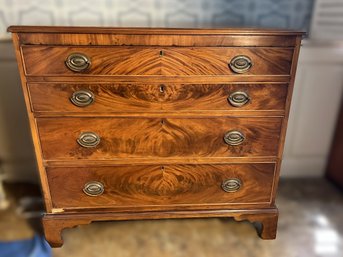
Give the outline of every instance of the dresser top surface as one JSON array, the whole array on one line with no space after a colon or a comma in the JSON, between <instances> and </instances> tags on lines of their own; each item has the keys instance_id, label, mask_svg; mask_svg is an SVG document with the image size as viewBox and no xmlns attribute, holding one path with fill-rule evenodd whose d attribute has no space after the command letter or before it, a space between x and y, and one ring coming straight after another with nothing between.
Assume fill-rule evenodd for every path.
<instances>
[{"instance_id":1,"label":"dresser top surface","mask_svg":"<svg viewBox=\"0 0 343 257\"><path fill-rule=\"evenodd\" d=\"M123 27L82 27L60 26L10 26L7 30L14 33L59 33L82 34L88 33L95 34L148 34L163 34L167 35L178 34L206 35L210 34L225 35L301 35L306 34L301 31L287 30L283 29L263 28L216 28L163 28Z\"/></svg>"}]
</instances>

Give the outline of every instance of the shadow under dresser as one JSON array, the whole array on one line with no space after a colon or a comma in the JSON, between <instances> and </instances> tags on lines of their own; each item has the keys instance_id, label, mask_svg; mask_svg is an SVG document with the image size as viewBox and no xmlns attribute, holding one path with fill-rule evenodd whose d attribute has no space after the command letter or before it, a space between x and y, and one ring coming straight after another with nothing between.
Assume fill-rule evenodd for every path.
<instances>
[{"instance_id":1,"label":"shadow under dresser","mask_svg":"<svg viewBox=\"0 0 343 257\"><path fill-rule=\"evenodd\" d=\"M32 134L46 207L43 223L47 241L54 247L62 246L61 230L94 221L175 218L218 217L233 217L236 221L245 220L261 223L260 236L264 239L274 239L276 235L278 212L274 202L276 193L299 49L303 33L283 30L233 29L186 29L11 26L8 30L12 32Z\"/></svg>"}]
</instances>

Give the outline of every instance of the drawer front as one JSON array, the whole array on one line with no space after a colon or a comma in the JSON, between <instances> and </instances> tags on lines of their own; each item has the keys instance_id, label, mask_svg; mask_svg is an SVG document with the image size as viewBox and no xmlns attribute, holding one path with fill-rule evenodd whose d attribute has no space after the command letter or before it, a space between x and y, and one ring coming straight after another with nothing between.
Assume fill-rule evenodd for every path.
<instances>
[{"instance_id":1,"label":"drawer front","mask_svg":"<svg viewBox=\"0 0 343 257\"><path fill-rule=\"evenodd\" d=\"M276 156L278 148L282 118L244 118L223 117L219 118L89 118L38 118L37 122L44 159L51 160L68 160L87 159L91 160L138 157L230 157L253 156Z\"/></svg>"},{"instance_id":2,"label":"drawer front","mask_svg":"<svg viewBox=\"0 0 343 257\"><path fill-rule=\"evenodd\" d=\"M246 75L289 75L293 53L293 48L238 48L222 47L218 48L208 47L196 47L192 48L174 47L165 48L157 47L78 47L46 46L23 46L22 51L24 59L26 72L28 76L58 76L63 75L67 76L76 75L82 76L91 75L168 75L172 76L179 75L243 75L242 72ZM243 58L233 59L240 56L246 56Z\"/></svg>"},{"instance_id":3,"label":"drawer front","mask_svg":"<svg viewBox=\"0 0 343 257\"><path fill-rule=\"evenodd\" d=\"M207 110L284 110L287 91L287 84L65 84L28 83L33 110L39 112L75 112L79 113L112 112L138 112L174 110L183 111L190 110L194 111Z\"/></svg>"},{"instance_id":4,"label":"drawer front","mask_svg":"<svg viewBox=\"0 0 343 257\"><path fill-rule=\"evenodd\" d=\"M126 166L73 168L59 167L46 168L54 208L121 208L131 208L135 209L146 206L150 209L154 206L182 205L186 208L192 208L192 206L202 206L212 204L224 205L251 204L269 204L271 200L275 167L273 163L263 164L193 165L180 165L152 166L136 165Z\"/></svg>"}]
</instances>

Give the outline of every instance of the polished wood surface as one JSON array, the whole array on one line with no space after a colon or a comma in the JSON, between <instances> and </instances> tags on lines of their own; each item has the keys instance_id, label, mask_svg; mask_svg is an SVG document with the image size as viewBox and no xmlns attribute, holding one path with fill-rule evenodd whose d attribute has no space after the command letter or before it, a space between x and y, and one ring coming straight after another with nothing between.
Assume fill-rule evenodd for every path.
<instances>
[{"instance_id":1,"label":"polished wood surface","mask_svg":"<svg viewBox=\"0 0 343 257\"><path fill-rule=\"evenodd\" d=\"M284 111L287 92L287 84L183 84L151 83L147 84L137 83L124 84L102 83L40 83L29 83L28 87L32 105L33 112L50 112L83 113L114 112L136 112L134 113L147 112L184 111L216 111L214 110L242 111L257 110L266 111L265 116L272 111ZM94 96L94 102L88 106L84 107L78 107L69 100L73 93L81 90L86 90L92 92ZM248 95L250 99L248 103L240 107L235 107L228 101L228 97L235 92L244 92Z\"/></svg>"},{"instance_id":2,"label":"polished wood surface","mask_svg":"<svg viewBox=\"0 0 343 257\"><path fill-rule=\"evenodd\" d=\"M209 29L159 28L110 28L88 27L60 27L38 26L10 26L7 31L15 33L20 44L51 45L127 45L131 46L136 45L165 46L261 46L267 46L294 47L296 44L296 36L301 37L304 33L300 31L296 31L273 29L239 28Z\"/></svg>"},{"instance_id":3,"label":"polished wood surface","mask_svg":"<svg viewBox=\"0 0 343 257\"><path fill-rule=\"evenodd\" d=\"M257 227L257 231L261 238L266 240L275 239L277 231L276 232L278 217L278 211L274 206L273 208L240 210L228 209L219 210L175 211L143 212L137 212L133 213L127 212L118 213L112 212L105 212L99 213L95 212L66 214L46 214L43 218L43 226L46 238L52 247L60 247L63 245L62 230L66 228L72 228L81 225L89 224L94 221L123 220L133 220L156 219L185 218L204 218L211 217L224 218L231 217L238 221L249 221L253 223L258 223L262 226Z\"/></svg>"},{"instance_id":4,"label":"polished wood surface","mask_svg":"<svg viewBox=\"0 0 343 257\"><path fill-rule=\"evenodd\" d=\"M139 46L143 45L162 46L178 46L195 47L212 46L216 47L227 46L234 46L245 47L250 46L267 47L271 46L288 47L293 47L296 43L294 35L286 35L281 37L269 35L254 35L250 34L249 36L220 34L216 35L202 34L195 34L191 35L181 34L176 35L166 34L162 35L152 34L135 34L133 29L131 34L97 34L87 34L55 33L20 33L18 39L21 44L50 45L77 45L82 46L93 45L116 46Z\"/></svg>"},{"instance_id":5,"label":"polished wood surface","mask_svg":"<svg viewBox=\"0 0 343 257\"><path fill-rule=\"evenodd\" d=\"M143 165L135 165L104 167L80 168L76 167L72 168L48 168L47 171L54 208L72 209L89 208L115 208L128 211L136 211L143 208L151 210L155 205L155 209L175 209L177 204L178 208L189 209L195 208L200 209L208 208L208 205L215 205L220 208L228 208L234 206L238 208L245 205L262 204L266 205L270 204L273 184L275 164L270 163L266 164L240 164L218 165L161 165L157 166ZM82 190L85 184L90 181L100 181L104 186L104 194L97 196L88 196ZM243 184L237 192L225 192L220 185L227 179L234 179L239 178Z\"/></svg>"},{"instance_id":6,"label":"polished wood surface","mask_svg":"<svg viewBox=\"0 0 343 257\"><path fill-rule=\"evenodd\" d=\"M50 76L63 75L67 76L106 75L163 75L167 76L182 75L229 75L236 74L229 68L228 64L233 57L240 55L244 55L250 57L253 63L252 69L245 73L236 76L255 75L284 75L289 74L291 65L293 49L289 48L238 48L222 47L218 48L204 47L183 48L179 47L97 47L66 47L44 46L22 46L23 57L26 64L26 75L31 76ZM83 53L91 59L91 67L85 71L79 73L71 71L66 67L65 62L68 56L73 53Z\"/></svg>"},{"instance_id":7,"label":"polished wood surface","mask_svg":"<svg viewBox=\"0 0 343 257\"><path fill-rule=\"evenodd\" d=\"M196 84L208 84L209 82L218 84L233 83L248 83L246 84L255 83L289 83L291 79L291 75L272 75L274 76L266 75L243 76L241 75L233 74L231 75L206 75L198 76L194 75L190 76L189 75L181 76L163 76L159 75L149 76L125 75L112 75L90 76L72 76L68 77L64 76L30 76L26 77L26 82L34 82L43 83L49 82L54 83L58 82L91 83L100 83L98 82L107 83L107 82L111 83L115 82L120 83L140 83L144 84L153 82L156 83L161 83Z\"/></svg>"},{"instance_id":8,"label":"polished wood surface","mask_svg":"<svg viewBox=\"0 0 343 257\"><path fill-rule=\"evenodd\" d=\"M139 28L121 27L89 27L83 26L81 27L61 26L11 26L7 30L8 32L17 33L60 33L83 34L127 34L144 35L148 34L165 35L171 34L172 35L190 35L188 34L201 35L203 34L208 35L226 35L224 34L233 35L244 35L249 36L260 35L283 36L289 35L292 36L296 36L297 35L302 36L305 32L284 29L280 29L266 28L262 29L256 28L186 28L153 28L143 27Z\"/></svg>"},{"instance_id":9,"label":"polished wood surface","mask_svg":"<svg viewBox=\"0 0 343 257\"><path fill-rule=\"evenodd\" d=\"M58 118L38 118L37 122L44 160L73 160L77 159L88 160L99 160L115 158L150 157L239 157L270 156L276 156L277 152L282 119L278 118L233 118L229 117L211 118L167 118ZM100 144L93 148L86 148L79 145L76 140L82 132L95 132L100 138ZM245 141L240 145L230 146L224 142L224 134L232 130L237 130L245 134Z\"/></svg>"},{"instance_id":10,"label":"polished wood surface","mask_svg":"<svg viewBox=\"0 0 343 257\"><path fill-rule=\"evenodd\" d=\"M46 238L53 247L62 245L61 233L63 229L94 221L109 220L199 217L233 217L237 220L246 220L262 223L261 238L273 239L276 235L278 213L274 204L278 181L296 68L302 33L282 30L238 29L174 29L62 27L15 26L8 29L13 35L25 99L29 117L47 211L43 220ZM65 64L67 57L74 52L85 53L91 60L91 67L81 72L72 72ZM228 66L231 59L238 55L248 56L252 62L252 68L243 74L237 74ZM81 89L91 93L93 101L89 106L79 107L72 103L70 97ZM91 197L83 193L84 184L91 181L98 181L104 184L105 191L101 196ZM100 136L100 143L94 147L83 147L76 141L83 132L93 132ZM224 134L233 130L241 132L245 138L241 145L228 145L224 140ZM234 107L227 99L234 92L243 92L248 95L249 101L241 107ZM221 188L223 180L237 178L242 182L240 190L228 193Z\"/></svg>"}]
</instances>

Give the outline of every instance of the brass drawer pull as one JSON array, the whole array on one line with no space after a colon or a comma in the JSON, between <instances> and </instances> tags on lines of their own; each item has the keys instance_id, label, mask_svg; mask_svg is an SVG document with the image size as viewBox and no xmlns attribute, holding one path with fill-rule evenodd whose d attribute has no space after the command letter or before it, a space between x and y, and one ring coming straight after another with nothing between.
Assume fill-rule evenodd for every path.
<instances>
[{"instance_id":1,"label":"brass drawer pull","mask_svg":"<svg viewBox=\"0 0 343 257\"><path fill-rule=\"evenodd\" d=\"M75 92L74 92L70 98L70 101L75 105L79 107L84 107L89 105L93 103L95 98L93 93L91 91L85 90L80 90Z\"/></svg>"},{"instance_id":2,"label":"brass drawer pull","mask_svg":"<svg viewBox=\"0 0 343 257\"><path fill-rule=\"evenodd\" d=\"M247 56L241 55L237 55L239 56L236 56L230 61L229 66L233 72L241 74L247 72L252 66L253 65L251 59Z\"/></svg>"},{"instance_id":3,"label":"brass drawer pull","mask_svg":"<svg viewBox=\"0 0 343 257\"><path fill-rule=\"evenodd\" d=\"M250 98L248 94L244 92L238 91L231 93L229 97L228 98L229 103L233 106L236 107L241 107L248 103L250 100Z\"/></svg>"},{"instance_id":4,"label":"brass drawer pull","mask_svg":"<svg viewBox=\"0 0 343 257\"><path fill-rule=\"evenodd\" d=\"M84 185L83 191L86 195L91 196L98 196L102 194L103 194L104 190L104 186L101 182L95 181L90 181Z\"/></svg>"},{"instance_id":5,"label":"brass drawer pull","mask_svg":"<svg viewBox=\"0 0 343 257\"><path fill-rule=\"evenodd\" d=\"M234 146L242 144L244 142L245 138L244 134L241 132L236 130L232 130L225 133L224 138L225 143L229 145Z\"/></svg>"},{"instance_id":6,"label":"brass drawer pull","mask_svg":"<svg viewBox=\"0 0 343 257\"><path fill-rule=\"evenodd\" d=\"M229 193L233 192L237 192L241 188L242 184L241 180L236 178L232 179L228 179L224 181L223 181L221 186L224 191Z\"/></svg>"},{"instance_id":7,"label":"brass drawer pull","mask_svg":"<svg viewBox=\"0 0 343 257\"><path fill-rule=\"evenodd\" d=\"M67 58L65 62L66 66L71 70L75 72L81 72L86 70L90 67L91 63L90 58L84 54L80 53L71 53Z\"/></svg>"},{"instance_id":8,"label":"brass drawer pull","mask_svg":"<svg viewBox=\"0 0 343 257\"><path fill-rule=\"evenodd\" d=\"M82 147L89 148L96 147L100 142L100 138L96 133L92 132L82 132L77 140L78 144L82 146Z\"/></svg>"}]
</instances>

